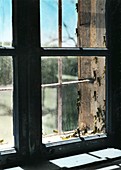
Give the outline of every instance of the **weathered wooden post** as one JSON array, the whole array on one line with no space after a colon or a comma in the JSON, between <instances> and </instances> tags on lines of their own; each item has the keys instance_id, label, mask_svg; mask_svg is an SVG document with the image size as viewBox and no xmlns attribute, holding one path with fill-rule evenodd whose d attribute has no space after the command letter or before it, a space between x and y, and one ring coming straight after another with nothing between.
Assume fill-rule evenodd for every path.
<instances>
[{"instance_id":1,"label":"weathered wooden post","mask_svg":"<svg viewBox=\"0 0 121 170\"><path fill-rule=\"evenodd\" d=\"M101 57L95 56L90 57L86 56L88 57L79 57L78 60L78 78L81 79L92 79L93 81L89 83L83 83L79 84L80 104L78 111L79 109L79 126L81 130L86 126L89 130L93 130L93 132L103 132L105 128L105 57ZM78 0L78 26L77 30L78 36L78 46L81 47L105 47L105 0Z\"/></svg>"}]
</instances>

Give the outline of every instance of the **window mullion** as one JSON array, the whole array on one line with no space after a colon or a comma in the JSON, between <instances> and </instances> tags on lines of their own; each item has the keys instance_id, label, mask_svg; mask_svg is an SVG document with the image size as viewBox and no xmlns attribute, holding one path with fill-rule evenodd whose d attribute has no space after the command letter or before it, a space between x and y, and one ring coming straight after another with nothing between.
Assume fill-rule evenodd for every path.
<instances>
[{"instance_id":1,"label":"window mullion","mask_svg":"<svg viewBox=\"0 0 121 170\"><path fill-rule=\"evenodd\" d=\"M14 121L15 146L20 153L21 154L26 156L39 152L41 137L41 129L40 124L41 126L40 111L40 61L38 52L37 47L38 49L40 45L39 28L39 0L34 1L32 0L28 0L24 1L24 0L19 1L13 0L13 44L16 49L16 54L14 63L15 71L15 82L14 87L15 85L14 104L14 109L15 107L14 113L15 119L14 117Z\"/></svg>"},{"instance_id":2,"label":"window mullion","mask_svg":"<svg viewBox=\"0 0 121 170\"><path fill-rule=\"evenodd\" d=\"M28 129L29 131L28 122L28 114L27 116L28 110L28 106L27 108L28 102L27 98L28 94L27 80L28 78L27 72L28 68L27 58L28 58L27 50L23 50L26 48L26 35L27 34L23 35L23 31L25 31L26 33L27 27L26 25L27 21L27 12L26 8L27 6L26 2L21 1L17 1L13 0L13 44L14 46L17 50L14 61L14 90L14 102L13 100L14 108L14 112L13 110L14 118L14 133L15 147L17 150L21 155L25 155L29 152L28 145ZM22 13L21 10L20 10L22 7ZM24 144L23 142L24 140Z\"/></svg>"},{"instance_id":3,"label":"window mullion","mask_svg":"<svg viewBox=\"0 0 121 170\"><path fill-rule=\"evenodd\" d=\"M1 47L0 50L0 56L14 56L16 52L15 48L11 47L9 48L5 47Z\"/></svg>"},{"instance_id":4,"label":"window mullion","mask_svg":"<svg viewBox=\"0 0 121 170\"><path fill-rule=\"evenodd\" d=\"M52 56L108 56L110 53L108 49L106 48L40 48L40 52L41 56L49 56L47 57Z\"/></svg>"}]
</instances>

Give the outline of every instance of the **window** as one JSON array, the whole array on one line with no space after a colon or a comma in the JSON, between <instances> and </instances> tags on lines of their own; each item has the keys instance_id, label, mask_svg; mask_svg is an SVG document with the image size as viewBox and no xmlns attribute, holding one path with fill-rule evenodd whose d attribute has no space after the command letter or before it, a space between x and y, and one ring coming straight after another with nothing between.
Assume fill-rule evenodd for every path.
<instances>
[{"instance_id":1,"label":"window","mask_svg":"<svg viewBox=\"0 0 121 170\"><path fill-rule=\"evenodd\" d=\"M106 78L107 73L106 72L107 57L108 51L105 47L106 43L105 31L105 1L79 1L77 4L77 1L54 1L50 5L50 2L45 0L41 2L40 24L41 26L41 45L45 51L45 56L41 56L41 74L42 86L41 84L42 92L42 132L43 136L42 140L44 144L53 145L62 142L74 140L75 142L80 137L81 141L89 137L106 136L107 132L106 121L107 117L106 104L107 97ZM50 50L51 55L46 56L46 51ZM58 47L69 47L64 49ZM61 56L55 54L57 51ZM70 9L70 14L68 14L68 9ZM68 50L68 55L64 52ZM45 20L48 21L46 26ZM47 12L51 13L49 16ZM60 52L61 52L65 55L63 56ZM54 22L48 22L52 20ZM46 40L42 37L46 37Z\"/></svg>"},{"instance_id":2,"label":"window","mask_svg":"<svg viewBox=\"0 0 121 170\"><path fill-rule=\"evenodd\" d=\"M111 50L111 55L106 47L105 22L105 0L87 0L83 1L65 0L47 0L37 1L29 0L30 1L3 0L4 3L9 2L11 5L11 30L10 28L11 43L5 47L6 38L4 37L3 45L0 49L0 59L5 60L6 66L12 68L7 76L11 75L8 84L12 86L8 91L13 93L13 102L11 102L13 113L12 121L13 131L12 139L14 144L7 148L0 149L0 168L7 167L22 163L27 159L39 159L43 154L47 159L57 158L80 153L89 152L100 149L115 146L114 138L116 134L114 124L119 120L117 115L115 122L113 119L114 109L112 103L118 97L112 94L112 90L117 84L111 78L111 76L115 77L117 71L109 68L114 67L112 63L115 49ZM83 129L78 129L79 123L83 123L84 120L86 124ZM52 132L53 138L49 136ZM85 99L85 92L88 97ZM115 106L120 105L115 102ZM55 136L58 137L53 141ZM3 15L7 16L7 12ZM86 109L90 111L87 113ZM53 22L55 27L53 28ZM68 10L73 12L68 12Z\"/></svg>"},{"instance_id":3,"label":"window","mask_svg":"<svg viewBox=\"0 0 121 170\"><path fill-rule=\"evenodd\" d=\"M105 67L105 57L97 57L95 62L95 56L89 57L65 57L61 56L62 64L62 72L60 77L58 73L59 68L58 67L58 61L61 58L53 56L55 57L42 57L41 61L42 75L42 104L43 118L42 116L43 124L43 141L47 143L47 139L50 142L54 141L71 139L79 136L77 130L78 126L82 137L85 133L86 136L90 134L94 134L98 132L98 134L105 133L105 123L106 119L105 110ZM61 80L58 78L62 77ZM79 77L80 73L82 75ZM61 94L59 93L61 90Z\"/></svg>"},{"instance_id":4,"label":"window","mask_svg":"<svg viewBox=\"0 0 121 170\"><path fill-rule=\"evenodd\" d=\"M8 56L12 54L6 54L2 53L4 54L0 54L0 149L1 149L14 146L13 127L13 58L10 56ZM7 51L7 48L11 48L12 44L12 1L6 1L2 0L1 2L0 0L0 33L1 31L0 40L0 45L1 50L6 49L3 51Z\"/></svg>"},{"instance_id":5,"label":"window","mask_svg":"<svg viewBox=\"0 0 121 170\"><path fill-rule=\"evenodd\" d=\"M0 99L1 97L0 104L0 129L1 133L0 144L0 148L13 146L14 145L13 140L14 142L13 135L13 102L13 70L12 57L1 56L0 59Z\"/></svg>"}]
</instances>

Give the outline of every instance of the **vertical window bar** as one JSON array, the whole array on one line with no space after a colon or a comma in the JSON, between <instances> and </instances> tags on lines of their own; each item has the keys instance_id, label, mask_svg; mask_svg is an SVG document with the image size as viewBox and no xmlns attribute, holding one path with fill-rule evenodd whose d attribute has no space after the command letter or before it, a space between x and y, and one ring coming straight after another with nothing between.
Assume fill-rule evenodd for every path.
<instances>
[{"instance_id":1,"label":"vertical window bar","mask_svg":"<svg viewBox=\"0 0 121 170\"><path fill-rule=\"evenodd\" d=\"M58 0L58 38L59 36L58 41L59 48L60 47L62 47L62 0ZM62 129L62 86L58 86L58 132L61 133ZM60 56L58 59L58 81L61 85L62 81L62 59Z\"/></svg>"}]
</instances>

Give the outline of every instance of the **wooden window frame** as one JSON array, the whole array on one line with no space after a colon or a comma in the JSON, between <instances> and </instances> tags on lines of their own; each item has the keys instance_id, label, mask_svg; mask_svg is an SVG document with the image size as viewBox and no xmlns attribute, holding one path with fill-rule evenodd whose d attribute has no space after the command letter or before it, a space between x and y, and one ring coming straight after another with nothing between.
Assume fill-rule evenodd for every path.
<instances>
[{"instance_id":1,"label":"wooden window frame","mask_svg":"<svg viewBox=\"0 0 121 170\"><path fill-rule=\"evenodd\" d=\"M33 159L41 156L45 153L45 158L48 159L56 158L92 151L109 147L113 146L113 142L114 132L112 129L112 98L111 89L109 85L111 81L110 72L110 51L105 48L42 48L40 45L40 4L39 0L17 0L12 0L13 22L13 47L9 48L0 48L0 56L13 56L14 82L14 94L13 98L14 102L14 111L13 109L14 121L13 119L14 130L15 148L11 148L6 151L2 151L0 157L0 168L13 166L14 165L18 165L24 162L25 159L28 160L31 158ZM40 60L41 56L64 56L101 56L106 57L106 67L107 71L106 80L106 102L107 100L106 111L108 116L106 118L106 130L107 134L99 137L87 137L84 141L76 140L57 142L57 143L42 145L42 121L41 98L41 76L40 78L41 67Z\"/></svg>"},{"instance_id":2,"label":"wooden window frame","mask_svg":"<svg viewBox=\"0 0 121 170\"><path fill-rule=\"evenodd\" d=\"M110 118L111 117L106 116L106 134L98 136L88 137L83 141L82 141L79 139L76 140L62 141L43 145L45 146L46 154L47 158L58 158L63 156L67 156L71 155L76 154L92 151L99 149L105 148L109 147L109 142L110 138L108 134L111 133L109 127L111 127L111 123L109 126ZM108 61L110 54L108 49L104 48L63 48L41 48L42 52L41 51L42 56L63 56L64 53L64 56L76 56L74 57L81 56L91 56L89 57L95 56L106 57L106 67L108 70ZM106 92L106 101L108 101L108 95L110 95ZM106 91L109 91L108 90L108 84L106 83ZM108 115L107 110L108 105L107 103L106 110L106 115ZM106 77L106 81L107 83L108 78L107 74ZM106 70L107 72L109 71L107 70ZM111 141L110 144L111 146Z\"/></svg>"}]
</instances>

